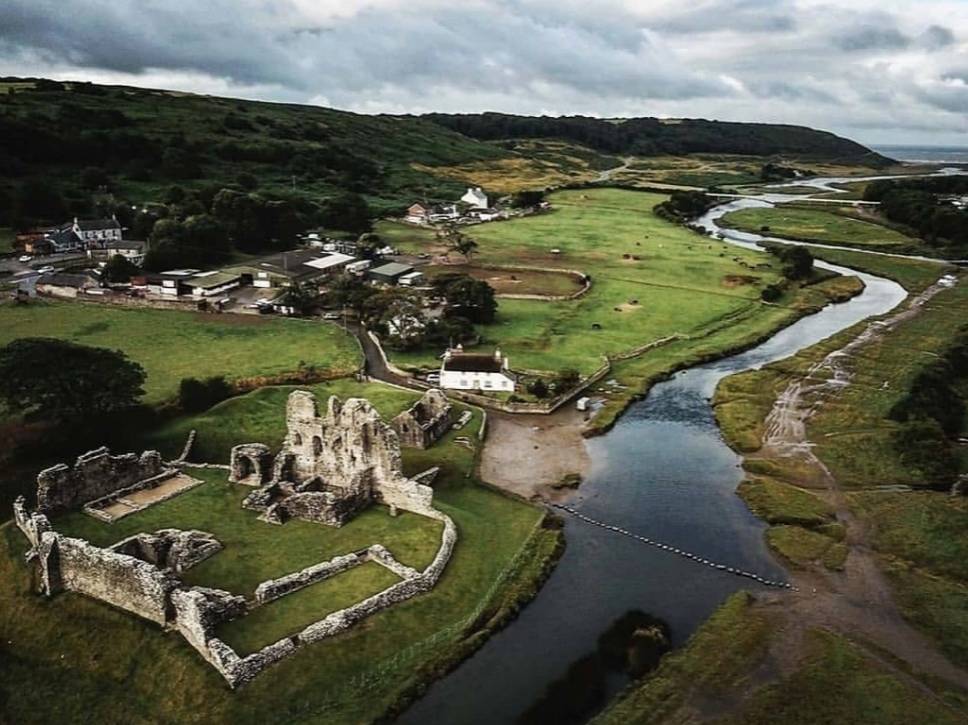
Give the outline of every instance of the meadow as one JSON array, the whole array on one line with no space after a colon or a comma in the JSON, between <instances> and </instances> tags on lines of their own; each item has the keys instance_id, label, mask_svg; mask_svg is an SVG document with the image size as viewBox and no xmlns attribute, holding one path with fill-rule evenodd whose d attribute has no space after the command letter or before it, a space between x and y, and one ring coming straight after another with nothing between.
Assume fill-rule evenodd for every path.
<instances>
[{"instance_id":1,"label":"meadow","mask_svg":"<svg viewBox=\"0 0 968 725\"><path fill-rule=\"evenodd\" d=\"M333 324L246 315L226 315L137 308L122 308L90 303L35 300L26 305L0 304L0 346L21 337L53 337L86 345L120 350L144 367L147 374L144 402L154 404L169 401L177 395L179 383L185 377L201 378L221 375L230 381L244 383L282 377L296 372L300 367L314 366L319 377L347 375L357 370L361 357L357 342L348 334Z\"/></svg>"},{"instance_id":2,"label":"meadow","mask_svg":"<svg viewBox=\"0 0 968 725\"><path fill-rule=\"evenodd\" d=\"M737 210L724 216L721 222L724 226L741 230L760 233L766 228L768 233L777 237L831 244L893 249L909 247L918 241L902 233L872 220L859 219L846 214L857 214L853 211L842 213L825 209L807 208L783 205L770 208L754 208Z\"/></svg>"},{"instance_id":3,"label":"meadow","mask_svg":"<svg viewBox=\"0 0 968 725\"><path fill-rule=\"evenodd\" d=\"M0 595L0 697L14 722L40 717L66 720L216 722L258 723L272 721L369 722L398 707L424 685L471 652L533 593L559 546L559 531L545 527L544 511L484 487L473 478L475 451L456 441L454 432L427 451L404 450L404 468L409 475L441 463L442 471L434 485L436 505L456 521L460 537L452 559L434 590L377 614L342 635L302 649L234 694L180 637L94 601L68 593L46 601L31 593L21 534L9 524L0 529L0 575L7 584ZM190 582L224 587L247 595L260 577L290 572L320 559L380 542L413 567L425 565L439 546L438 523L408 513L394 518L376 506L339 530L294 520L281 527L264 524L237 505L244 492L224 481L224 472L201 473L207 482L192 491L107 526L80 514L70 514L55 525L106 544L134 531L169 526L197 527L214 532L227 547L184 575ZM186 428L198 430L198 455L224 461L230 444L259 440L277 446L284 432L284 401L291 387L265 388L223 402L202 415L170 423L148 441L178 447ZM224 627L222 635L246 651L294 631L346 603L389 584L383 571L363 566L346 578L342 575L282 599ZM399 412L415 395L393 388L341 380L311 387L321 397L330 393L370 397L384 416ZM473 439L482 419L479 412L460 433Z\"/></svg>"},{"instance_id":4,"label":"meadow","mask_svg":"<svg viewBox=\"0 0 968 725\"><path fill-rule=\"evenodd\" d=\"M655 194L609 189L558 192L549 198L555 211L521 219L478 225L467 230L479 245L473 260L478 264L515 265L576 269L592 276L592 289L578 300L562 302L501 300L496 324L480 328L481 333L509 354L513 368L549 372L573 367L586 374L602 365L602 355L615 355L670 335L694 333L711 324L760 308L759 295L763 286L779 280L778 267L769 256L701 237L655 216L651 209L664 198ZM416 366L434 359L432 350L422 354L396 355L396 361ZM426 241L416 240L407 251L426 250Z\"/></svg>"},{"instance_id":5,"label":"meadow","mask_svg":"<svg viewBox=\"0 0 968 725\"><path fill-rule=\"evenodd\" d=\"M656 725L669 722L694 722L695 713L710 707L720 725L768 725L779 722L800 725L835 722L839 725L865 725L873 722L896 725L918 722L949 725L963 720L927 687L898 680L891 662L830 632L813 629L806 630L798 653L785 652L781 676L771 680L768 671L778 669L770 648L770 639L779 634L776 614L742 591L730 597L682 648L663 658L657 670L628 688L600 715L592 721L592 725Z\"/></svg>"}]
</instances>

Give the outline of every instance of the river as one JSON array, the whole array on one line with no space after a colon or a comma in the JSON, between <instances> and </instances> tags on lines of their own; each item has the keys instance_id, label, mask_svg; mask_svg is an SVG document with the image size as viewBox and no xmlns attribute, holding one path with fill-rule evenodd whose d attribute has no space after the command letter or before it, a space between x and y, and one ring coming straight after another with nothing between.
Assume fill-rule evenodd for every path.
<instances>
[{"instance_id":1,"label":"river","mask_svg":"<svg viewBox=\"0 0 968 725\"><path fill-rule=\"evenodd\" d=\"M645 399L632 405L608 434L587 441L593 468L570 504L585 515L770 579L785 580L785 572L764 545L764 523L752 515L734 491L742 478L741 459L723 442L709 402L717 384L725 376L782 359L868 317L888 312L906 297L904 289L892 281L818 261L817 266L860 277L866 285L863 293L846 303L831 305L783 330L747 352L684 371L654 387ZM612 622L629 610L640 609L668 622L674 646L681 645L731 593L760 586L569 517L564 524L568 548L547 583L514 622L491 638L475 655L430 688L424 697L400 717L402 723L469 724L513 723L576 660L595 650L597 638ZM740 246L752 247L765 238L718 227L717 219L746 200L716 207L698 222ZM617 674L609 679L606 695L613 695L628 682Z\"/></svg>"}]
</instances>

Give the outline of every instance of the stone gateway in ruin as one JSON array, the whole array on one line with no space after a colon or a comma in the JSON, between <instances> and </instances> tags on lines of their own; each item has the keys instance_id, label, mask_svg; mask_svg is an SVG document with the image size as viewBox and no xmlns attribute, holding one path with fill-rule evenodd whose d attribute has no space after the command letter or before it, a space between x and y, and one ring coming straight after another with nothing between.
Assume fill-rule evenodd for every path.
<instances>
[{"instance_id":1,"label":"stone gateway in ruin","mask_svg":"<svg viewBox=\"0 0 968 725\"><path fill-rule=\"evenodd\" d=\"M35 569L38 590L49 597L66 590L92 597L179 632L233 688L251 680L265 668L305 646L344 631L375 612L432 589L444 571L457 540L456 526L448 516L433 507L433 489L402 474L399 436L366 400L330 398L322 415L312 393L297 390L290 395L286 411L287 434L277 455L261 442L233 447L230 467L184 463L184 458L164 463L157 452L113 456L104 448L82 455L73 466L58 465L38 475L38 511L29 511L22 496L14 504L14 522L30 543L27 559ZM190 568L222 551L224 545L210 532L169 528L136 534L105 548L57 532L46 514L82 507L85 512L107 523L204 483L185 475L180 468L190 465L230 468L229 482L254 487L242 506L260 511L262 520L279 525L294 517L337 527L373 503L433 518L442 523L441 544L431 563L422 572L400 563L380 542L260 583L250 596L183 583L180 576ZM257 607L370 561L392 571L400 579L384 590L331 614L243 658L215 634L219 624L245 616ZM433 398L434 419L445 411L440 400Z\"/></svg>"}]
</instances>

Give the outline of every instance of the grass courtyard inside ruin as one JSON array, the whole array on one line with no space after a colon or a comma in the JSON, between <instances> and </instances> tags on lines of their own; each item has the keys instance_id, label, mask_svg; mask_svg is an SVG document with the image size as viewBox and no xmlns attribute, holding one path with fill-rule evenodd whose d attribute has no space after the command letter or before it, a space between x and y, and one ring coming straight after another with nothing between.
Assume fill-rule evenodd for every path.
<instances>
[{"instance_id":1,"label":"grass courtyard inside ruin","mask_svg":"<svg viewBox=\"0 0 968 725\"><path fill-rule=\"evenodd\" d=\"M410 476L438 463L443 468L435 483L435 505L454 519L460 536L452 558L434 590L371 616L343 634L305 648L271 668L236 693L230 693L219 675L179 636L80 595L64 593L48 601L30 592L29 570L22 562L23 536L9 523L0 530L0 578L11 584L0 593L0 698L17 691L14 715L50 711L52 701L66 720L87 718L142 720L264 722L269 719L329 722L368 721L377 717L401 695L477 641L492 621L508 615L518 597L530 590L556 545L557 533L541 526L543 511L490 490L471 478L474 450L455 440L460 435L475 440L480 412L464 430L452 432L428 451L404 449L404 470ZM256 512L241 510L240 501L251 489L225 482L225 471L188 471L207 482L202 486L108 525L82 514L69 514L55 521L57 530L90 538L96 544L110 544L133 533L167 527L196 528L213 532L226 548L183 575L188 583L222 588L250 596L257 582L380 542L402 562L423 569L440 545L440 523L407 512L392 518L383 507L373 507L340 529L294 520L278 527L258 521ZM272 602L225 626L219 634L242 653L256 649L390 585L397 579L379 565L364 565ZM182 446L187 428L199 431L195 459L226 462L231 444L261 440L277 448L285 432L285 401L291 386L265 388L224 402L201 415L173 421L144 443L170 453ZM418 395L384 386L359 384L345 379L310 387L322 402L329 395L368 397L386 418L410 404ZM74 684L67 693L57 683L66 675ZM178 683L179 697L171 697L172 683Z\"/></svg>"}]
</instances>

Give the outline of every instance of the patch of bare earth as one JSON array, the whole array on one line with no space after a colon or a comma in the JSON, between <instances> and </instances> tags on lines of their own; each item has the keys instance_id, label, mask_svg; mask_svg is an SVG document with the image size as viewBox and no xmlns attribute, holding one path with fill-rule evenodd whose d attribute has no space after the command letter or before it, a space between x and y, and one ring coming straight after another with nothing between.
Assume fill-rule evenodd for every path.
<instances>
[{"instance_id":1,"label":"patch of bare earth","mask_svg":"<svg viewBox=\"0 0 968 725\"><path fill-rule=\"evenodd\" d=\"M563 494L552 487L571 474L587 475L590 460L582 433L584 414L566 406L552 415L513 415L489 412L487 441L480 460L480 475L483 480L528 499L535 498L554 499Z\"/></svg>"}]
</instances>

